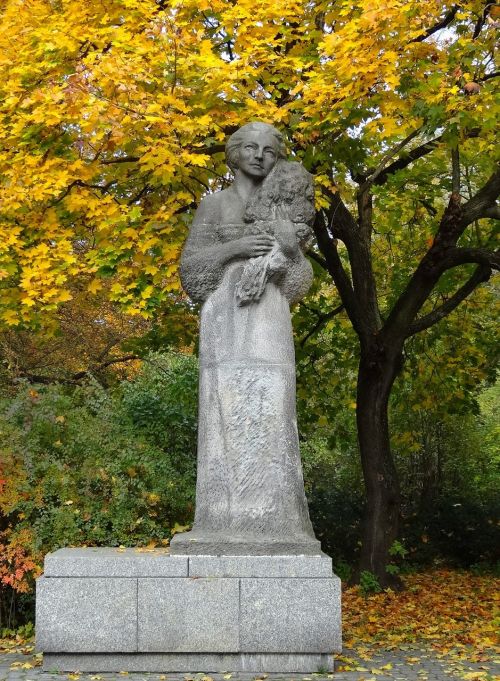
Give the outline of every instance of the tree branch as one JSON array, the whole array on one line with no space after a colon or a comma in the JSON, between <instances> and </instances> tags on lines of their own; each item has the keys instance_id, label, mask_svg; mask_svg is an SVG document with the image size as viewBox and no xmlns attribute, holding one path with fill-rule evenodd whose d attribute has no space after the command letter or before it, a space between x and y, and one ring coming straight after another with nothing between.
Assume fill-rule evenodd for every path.
<instances>
[{"instance_id":1,"label":"tree branch","mask_svg":"<svg viewBox=\"0 0 500 681\"><path fill-rule=\"evenodd\" d=\"M399 143L384 156L376 169L372 173L368 175L365 181L360 187L359 191L361 192L365 191L368 187L374 183L384 170L388 161L392 159L397 154L413 139L417 136L421 129L420 127L410 133L408 136Z\"/></svg>"},{"instance_id":2,"label":"tree branch","mask_svg":"<svg viewBox=\"0 0 500 681\"><path fill-rule=\"evenodd\" d=\"M129 354L119 357L111 358L103 362L96 366L90 368L86 370L78 372L72 375L71 380L76 381L80 380L89 374L97 373L110 366L119 363L123 363L134 360L139 359L137 355L133 354Z\"/></svg>"},{"instance_id":3,"label":"tree branch","mask_svg":"<svg viewBox=\"0 0 500 681\"><path fill-rule=\"evenodd\" d=\"M500 270L500 251L491 251L487 249L470 247L470 248L463 247L459 248L454 248L449 251L439 267L440 273L458 266L469 263L476 263L482 265L491 269Z\"/></svg>"},{"instance_id":4,"label":"tree branch","mask_svg":"<svg viewBox=\"0 0 500 681\"><path fill-rule=\"evenodd\" d=\"M476 22L473 34L473 40L475 40L479 35L483 27L490 12L491 7L496 4L490 0L486 0L485 6L481 15Z\"/></svg>"},{"instance_id":5,"label":"tree branch","mask_svg":"<svg viewBox=\"0 0 500 681\"><path fill-rule=\"evenodd\" d=\"M366 330L362 315L361 315L351 281L343 266L338 253L336 240L329 235L326 225L324 211L318 211L313 227L317 239L318 245L324 257L327 270L331 276L339 292L343 304L354 328L360 335L364 334Z\"/></svg>"},{"instance_id":6,"label":"tree branch","mask_svg":"<svg viewBox=\"0 0 500 681\"><path fill-rule=\"evenodd\" d=\"M425 30L425 32L413 39L409 42L421 42L425 40L430 36L442 29L448 26L453 20L459 8L459 5L454 5L444 17L438 23L431 27Z\"/></svg>"},{"instance_id":7,"label":"tree branch","mask_svg":"<svg viewBox=\"0 0 500 681\"><path fill-rule=\"evenodd\" d=\"M483 76L480 78L475 79L475 82L484 82L489 80L500 76L500 71L493 71L495 72L488 73Z\"/></svg>"},{"instance_id":8,"label":"tree branch","mask_svg":"<svg viewBox=\"0 0 500 681\"><path fill-rule=\"evenodd\" d=\"M20 377L28 379L31 383L38 383L47 385L60 383L67 384L75 384L87 376L100 371L114 364L127 362L132 360L139 359L138 355L130 354L120 357L112 358L94 367L73 374L67 378L38 375L23 371L20 372Z\"/></svg>"},{"instance_id":9,"label":"tree branch","mask_svg":"<svg viewBox=\"0 0 500 681\"><path fill-rule=\"evenodd\" d=\"M373 183L378 186L383 184L387 181L388 177L396 172L405 168L415 161L431 152L438 146L442 139L441 136L428 141L411 150L382 170Z\"/></svg>"},{"instance_id":10,"label":"tree branch","mask_svg":"<svg viewBox=\"0 0 500 681\"><path fill-rule=\"evenodd\" d=\"M485 184L463 207L462 217L458 226L459 233L462 233L468 225L478 219L485 217L489 217L498 218L498 207L495 202L500 195L500 164L498 164L496 169Z\"/></svg>"},{"instance_id":11,"label":"tree branch","mask_svg":"<svg viewBox=\"0 0 500 681\"><path fill-rule=\"evenodd\" d=\"M101 159L99 164L105 165L112 164L127 163L131 163L138 162L141 157L139 156L122 156L120 157L116 157L108 159Z\"/></svg>"},{"instance_id":12,"label":"tree branch","mask_svg":"<svg viewBox=\"0 0 500 681\"><path fill-rule=\"evenodd\" d=\"M57 199L56 199L49 205L53 206L56 205L62 201L71 191L75 186L93 189L97 189L104 193L106 193L110 187L117 183L119 181L115 179L110 181L103 185L95 184L90 184L85 182L81 180L75 180L70 183Z\"/></svg>"},{"instance_id":13,"label":"tree branch","mask_svg":"<svg viewBox=\"0 0 500 681\"><path fill-rule=\"evenodd\" d=\"M356 324L355 328L361 337L367 338L380 328L381 323L378 305L376 286L371 259L371 197L368 191L358 196L359 221L357 221L342 199L339 192L329 192L329 196L331 203L327 213L324 227L327 240L322 242L327 250L334 251L334 256L339 260L335 264L337 276L341 277L340 267L342 267L334 241L337 237L344 242L348 252L351 271L351 279L346 275L349 286L345 285L343 294L339 286L346 281L335 281L351 321L356 317ZM323 249L322 243L317 233L319 247L328 262L327 254ZM349 298L349 288L353 296Z\"/></svg>"},{"instance_id":14,"label":"tree branch","mask_svg":"<svg viewBox=\"0 0 500 681\"><path fill-rule=\"evenodd\" d=\"M329 312L323 315L321 315L310 331L299 341L300 346L303 347L309 338L319 331L330 320L338 314L344 310L344 306L345 305L341 304Z\"/></svg>"},{"instance_id":15,"label":"tree branch","mask_svg":"<svg viewBox=\"0 0 500 681\"><path fill-rule=\"evenodd\" d=\"M311 249L309 249L306 253L308 256L321 266L324 270L328 270L326 261L321 256Z\"/></svg>"},{"instance_id":16,"label":"tree branch","mask_svg":"<svg viewBox=\"0 0 500 681\"><path fill-rule=\"evenodd\" d=\"M460 197L460 159L458 147L456 144L451 150L452 166L452 193L459 197Z\"/></svg>"},{"instance_id":17,"label":"tree branch","mask_svg":"<svg viewBox=\"0 0 500 681\"><path fill-rule=\"evenodd\" d=\"M490 218L500 220L500 205L496 204L495 205L490 207L485 210L481 217L486 218Z\"/></svg>"},{"instance_id":18,"label":"tree branch","mask_svg":"<svg viewBox=\"0 0 500 681\"><path fill-rule=\"evenodd\" d=\"M225 149L225 144L215 144L210 146L194 147L189 149L189 152L195 154L206 154L210 155L223 152ZM99 160L101 165L107 165L125 163L133 163L137 162L142 158L139 156L122 156Z\"/></svg>"},{"instance_id":19,"label":"tree branch","mask_svg":"<svg viewBox=\"0 0 500 681\"><path fill-rule=\"evenodd\" d=\"M328 194L331 204L327 214L327 223L332 234L333 238L339 238L347 244L354 238L358 230L358 225L352 214L343 201L338 191L337 192Z\"/></svg>"},{"instance_id":20,"label":"tree branch","mask_svg":"<svg viewBox=\"0 0 500 681\"><path fill-rule=\"evenodd\" d=\"M464 300L476 289L479 284L489 279L491 275L491 269L486 265L480 265L464 285L459 288L455 293L440 306L428 314L416 319L410 327L406 336L407 338L432 326L447 316Z\"/></svg>"}]
</instances>

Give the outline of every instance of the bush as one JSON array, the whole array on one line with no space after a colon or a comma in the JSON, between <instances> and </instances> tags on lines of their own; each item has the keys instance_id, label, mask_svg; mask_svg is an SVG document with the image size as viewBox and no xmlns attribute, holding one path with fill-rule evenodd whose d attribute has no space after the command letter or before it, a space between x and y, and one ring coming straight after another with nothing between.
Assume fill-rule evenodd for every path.
<instances>
[{"instance_id":1,"label":"bush","mask_svg":"<svg viewBox=\"0 0 500 681\"><path fill-rule=\"evenodd\" d=\"M439 497L428 509L420 511L418 515L404 519L402 531L404 535L404 542L410 553L409 558L414 565L423 566L438 562L444 562L455 567L466 568L483 564L494 567L500 558L500 533L498 523L500 503L497 495L485 495L482 500L468 498L461 494Z\"/></svg>"},{"instance_id":2,"label":"bush","mask_svg":"<svg viewBox=\"0 0 500 681\"><path fill-rule=\"evenodd\" d=\"M3 593L0 613L2 626L10 626L5 610L11 608L12 589L19 593L31 590L46 553L64 546L81 545L134 546L168 542L175 523L185 524L191 521L194 504L196 440L196 400L197 366L195 358L174 354L167 356L151 355L137 378L108 393L93 381L71 390L58 385L37 387L21 386L15 398L0 405L0 432L5 445L2 452L2 484L0 488L0 544L4 548L0 562L0 577Z\"/></svg>"},{"instance_id":3,"label":"bush","mask_svg":"<svg viewBox=\"0 0 500 681\"><path fill-rule=\"evenodd\" d=\"M360 527L364 503L360 469L357 451L346 440L342 449L332 448L327 439L316 436L301 444L301 452L303 463L305 487L312 523L317 537L321 542L322 550L332 556L335 568L345 576L358 559L360 546Z\"/></svg>"}]
</instances>

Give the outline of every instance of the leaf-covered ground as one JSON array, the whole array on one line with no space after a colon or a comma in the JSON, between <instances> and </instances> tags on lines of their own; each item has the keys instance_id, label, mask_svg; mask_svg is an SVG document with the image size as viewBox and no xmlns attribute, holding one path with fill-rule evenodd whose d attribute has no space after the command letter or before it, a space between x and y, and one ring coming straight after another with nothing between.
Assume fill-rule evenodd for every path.
<instances>
[{"instance_id":1,"label":"leaf-covered ground","mask_svg":"<svg viewBox=\"0 0 500 681\"><path fill-rule=\"evenodd\" d=\"M431 571L405 576L406 591L400 593L386 592L365 596L358 587L346 587L343 593L343 625L344 653L337 656L337 670L335 674L287 675L286 679L317 679L321 676L341 681L429 680L454 678L466 681L492 681L500 678L494 674L500 669L499 624L500 580L487 576L477 576L470 573L447 570ZM15 681L35 681L40 671L41 655L35 655L32 640L18 636L0 640L0 666L9 669L7 675L0 678ZM151 675L151 678L172 681L177 679L199 681L227 679L247 681L251 678L274 680L286 678L282 675L243 675L235 674L188 675L184 674ZM76 680L121 678L129 676L123 672L119 674L87 675L69 674L58 677ZM136 675L130 675L130 681L135 681Z\"/></svg>"},{"instance_id":2,"label":"leaf-covered ground","mask_svg":"<svg viewBox=\"0 0 500 681\"><path fill-rule=\"evenodd\" d=\"M500 580L487 576L477 576L471 573L447 570L439 570L430 572L414 574L405 577L406 590L400 593L389 591L371 595L367 597L363 596L358 587L347 588L343 594L343 633L345 646L350 647L365 643L373 643L388 649L394 649L408 643L425 643L443 653L463 649L468 650L472 646L477 654L486 649L490 650L499 643L498 635L500 620Z\"/></svg>"},{"instance_id":3,"label":"leaf-covered ground","mask_svg":"<svg viewBox=\"0 0 500 681\"><path fill-rule=\"evenodd\" d=\"M389 677L402 672L392 663L374 667L373 662L380 652L404 652L403 660L408 666L417 668L431 657L443 662L443 673L463 679L487 681L496 677L493 671L500 661L499 633L500 615L500 580L487 576L478 576L471 573L448 570L437 570L404 576L406 590L400 593L390 591L364 596L358 586L345 589L343 595L343 623L344 653L338 657L339 671L355 671L369 674L361 679L375 678L382 674ZM427 678L423 667L418 673L421 679ZM474 670L463 663L473 663Z\"/></svg>"}]
</instances>

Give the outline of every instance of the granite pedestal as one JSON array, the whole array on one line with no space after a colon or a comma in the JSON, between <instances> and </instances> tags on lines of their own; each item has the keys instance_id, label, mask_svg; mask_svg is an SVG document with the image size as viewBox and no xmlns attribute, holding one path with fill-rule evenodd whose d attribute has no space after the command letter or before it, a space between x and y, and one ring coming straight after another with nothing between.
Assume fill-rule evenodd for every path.
<instances>
[{"instance_id":1,"label":"granite pedestal","mask_svg":"<svg viewBox=\"0 0 500 681\"><path fill-rule=\"evenodd\" d=\"M171 555L165 550L144 551L139 549L80 548L60 550L46 556L44 575L37 580L36 629L36 647L44 653L44 670L104 672L132 671L141 672L310 672L333 667L332 653L341 650L340 581L332 572L331 559L324 555L221 556Z\"/></svg>"}]
</instances>

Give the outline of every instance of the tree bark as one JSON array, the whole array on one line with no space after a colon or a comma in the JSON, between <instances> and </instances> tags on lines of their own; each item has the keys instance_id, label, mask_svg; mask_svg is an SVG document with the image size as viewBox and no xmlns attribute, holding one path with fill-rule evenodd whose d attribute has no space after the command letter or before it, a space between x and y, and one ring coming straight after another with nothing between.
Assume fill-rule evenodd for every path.
<instances>
[{"instance_id":1,"label":"tree bark","mask_svg":"<svg viewBox=\"0 0 500 681\"><path fill-rule=\"evenodd\" d=\"M388 416L388 402L393 383L402 365L402 350L387 352L387 348L375 345L366 350L362 349L358 376L357 393L357 425L359 446L365 484L366 504L363 525L362 545L359 571L368 571L375 575L382 587L401 588L401 582L397 576L388 573L386 567L389 561L389 549L398 536L400 501L400 491L399 480L390 447Z\"/></svg>"}]
</instances>

